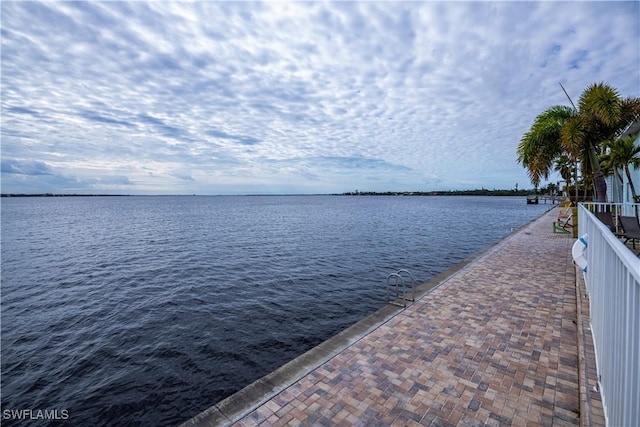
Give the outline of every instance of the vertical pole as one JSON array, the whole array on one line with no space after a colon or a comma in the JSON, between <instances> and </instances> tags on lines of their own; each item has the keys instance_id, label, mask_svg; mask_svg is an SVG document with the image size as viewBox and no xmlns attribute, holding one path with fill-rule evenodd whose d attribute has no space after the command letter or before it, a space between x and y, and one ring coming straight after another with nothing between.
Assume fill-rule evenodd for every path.
<instances>
[{"instance_id":1,"label":"vertical pole","mask_svg":"<svg viewBox=\"0 0 640 427\"><path fill-rule=\"evenodd\" d=\"M575 191L576 201L576 205L577 207L579 193L578 192L578 161L576 157L575 166Z\"/></svg>"},{"instance_id":2,"label":"vertical pole","mask_svg":"<svg viewBox=\"0 0 640 427\"><path fill-rule=\"evenodd\" d=\"M576 157L576 161L575 168L576 166L575 175L575 182L576 192L575 190L576 196L576 205L577 207L578 199L578 183L577 178L578 174L577 169L578 160ZM570 102L576 114L578 113L578 110L568 94L564 87L560 82L559 84L563 91Z\"/></svg>"}]
</instances>

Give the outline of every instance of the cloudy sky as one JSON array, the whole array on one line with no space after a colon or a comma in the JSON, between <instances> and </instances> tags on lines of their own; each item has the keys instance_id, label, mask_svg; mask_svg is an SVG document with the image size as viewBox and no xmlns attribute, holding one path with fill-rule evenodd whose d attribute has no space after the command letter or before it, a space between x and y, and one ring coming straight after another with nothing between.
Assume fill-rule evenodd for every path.
<instances>
[{"instance_id":1,"label":"cloudy sky","mask_svg":"<svg viewBox=\"0 0 640 427\"><path fill-rule=\"evenodd\" d=\"M640 2L267 2L19 2L1 2L1 149L2 193L252 194L291 193L339 193L347 191L404 191L488 188L532 188L525 172L516 161L516 145L537 114L554 104L568 104L559 82L575 101L589 84L603 81L617 88L623 96L640 96Z\"/></svg>"}]
</instances>

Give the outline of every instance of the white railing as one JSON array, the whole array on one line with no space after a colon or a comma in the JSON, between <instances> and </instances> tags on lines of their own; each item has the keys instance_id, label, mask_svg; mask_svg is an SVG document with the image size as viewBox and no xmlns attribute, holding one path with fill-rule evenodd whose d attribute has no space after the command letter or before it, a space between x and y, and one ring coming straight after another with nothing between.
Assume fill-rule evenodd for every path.
<instances>
[{"instance_id":1,"label":"white railing","mask_svg":"<svg viewBox=\"0 0 640 427\"><path fill-rule=\"evenodd\" d=\"M594 204L584 203L578 207L578 227L580 235L588 234L588 244L586 252L587 270L584 274L590 305L590 320L595 349L597 367L602 399L607 425L612 426L640 426L640 259L603 223L593 215L591 211L605 211L604 204ZM634 215L636 205L607 204L617 213Z\"/></svg>"}]
</instances>

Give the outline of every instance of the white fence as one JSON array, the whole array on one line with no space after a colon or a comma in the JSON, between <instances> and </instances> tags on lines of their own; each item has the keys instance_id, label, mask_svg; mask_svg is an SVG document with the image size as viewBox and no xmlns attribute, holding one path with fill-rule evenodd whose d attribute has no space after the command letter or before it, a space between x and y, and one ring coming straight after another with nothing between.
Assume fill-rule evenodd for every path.
<instances>
[{"instance_id":1,"label":"white fence","mask_svg":"<svg viewBox=\"0 0 640 427\"><path fill-rule=\"evenodd\" d=\"M633 216L637 205L592 204L586 203L580 205L578 211L578 227L580 235L588 234L588 244L586 252L587 268L585 275L585 282L590 301L591 327L595 348L597 368L605 415L608 426L640 426L640 259L602 222L590 212L612 210L621 215Z\"/></svg>"}]
</instances>

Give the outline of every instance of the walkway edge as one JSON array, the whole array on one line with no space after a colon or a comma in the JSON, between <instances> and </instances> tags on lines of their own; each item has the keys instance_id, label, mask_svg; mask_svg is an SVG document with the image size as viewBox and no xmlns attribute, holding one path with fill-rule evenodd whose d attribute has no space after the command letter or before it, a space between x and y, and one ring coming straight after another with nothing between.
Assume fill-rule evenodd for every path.
<instances>
[{"instance_id":1,"label":"walkway edge","mask_svg":"<svg viewBox=\"0 0 640 427\"><path fill-rule=\"evenodd\" d=\"M318 366L334 357L355 342L389 320L404 308L391 305L387 305L376 312L306 352L225 399L188 421L182 424L183 427L205 425L210 426L227 425L236 421L246 414L267 401L299 379L306 375Z\"/></svg>"},{"instance_id":2,"label":"walkway edge","mask_svg":"<svg viewBox=\"0 0 640 427\"><path fill-rule=\"evenodd\" d=\"M380 309L275 370L183 423L180 427L205 426L224 426L232 424L282 391L320 365L326 362L363 337L393 318L397 314L405 309L395 305L387 304ZM510 233L503 239L481 250L455 265L433 277L416 288L416 300L421 298L441 284L446 282L450 277L487 253L514 234Z\"/></svg>"},{"instance_id":3,"label":"walkway edge","mask_svg":"<svg viewBox=\"0 0 640 427\"><path fill-rule=\"evenodd\" d=\"M324 363L328 361L403 311L404 307L388 304L380 309L275 370L181 424L180 427L206 426L229 426L260 406ZM453 266L433 277L416 288L416 301L420 299L469 265L486 256L543 216L549 211L546 211L538 217L516 229L512 229L506 236L471 255Z\"/></svg>"}]
</instances>

